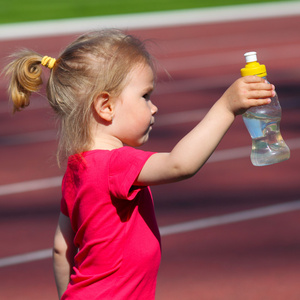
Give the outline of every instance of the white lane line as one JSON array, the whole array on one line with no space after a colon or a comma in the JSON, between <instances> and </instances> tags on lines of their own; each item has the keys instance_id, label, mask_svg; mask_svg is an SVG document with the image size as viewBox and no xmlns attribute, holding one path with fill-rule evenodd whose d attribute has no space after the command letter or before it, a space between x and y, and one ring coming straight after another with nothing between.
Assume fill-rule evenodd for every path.
<instances>
[{"instance_id":1,"label":"white lane line","mask_svg":"<svg viewBox=\"0 0 300 300\"><path fill-rule=\"evenodd\" d=\"M28 181L3 185L0 186L0 196L1 196L20 193L33 191L50 188L57 187L61 186L62 179L61 175L56 177L46 178L44 179L40 179Z\"/></svg>"},{"instance_id":2,"label":"white lane line","mask_svg":"<svg viewBox=\"0 0 300 300\"><path fill-rule=\"evenodd\" d=\"M164 236L197 230L211 227L221 225L231 224L237 222L255 219L293 211L300 209L300 200L289 202L268 206L260 208L252 209L220 216L211 217L182 223L166 226L160 228L161 235Z\"/></svg>"},{"instance_id":3,"label":"white lane line","mask_svg":"<svg viewBox=\"0 0 300 300\"><path fill-rule=\"evenodd\" d=\"M260 218L276 215L289 212L295 211L300 209L300 200L294 201L253 209L217 216L201 219L160 227L161 236L167 236L175 234L193 231L223 225ZM8 257L0 258L0 268L25 263L31 262L39 260L51 258L52 256L52 249L47 249Z\"/></svg>"},{"instance_id":4,"label":"white lane line","mask_svg":"<svg viewBox=\"0 0 300 300\"><path fill-rule=\"evenodd\" d=\"M24 263L29 262L46 259L52 257L52 249L47 249L43 250L32 252L27 253L3 258L0 259L0 268L3 267L21 264Z\"/></svg>"},{"instance_id":5,"label":"white lane line","mask_svg":"<svg viewBox=\"0 0 300 300\"><path fill-rule=\"evenodd\" d=\"M3 185L0 185L0 196L8 195L39 190L49 188L60 187L62 178L61 176L56 176L58 177L53 177L22 182ZM231 160L243 158L250 156L251 146L246 146L240 147L230 149L218 150L214 152L207 162L207 163L211 163ZM294 139L286 140L287 144L291 150L300 148L300 138L296 138Z\"/></svg>"},{"instance_id":6,"label":"white lane line","mask_svg":"<svg viewBox=\"0 0 300 300\"><path fill-rule=\"evenodd\" d=\"M147 28L154 28L167 26L210 23L229 21L238 21L243 20L276 17L291 16L300 14L300 1L283 1L279 2L260 3L218 7L177 10L162 12L156 12L132 14L106 16L83 18L67 19L20 23L0 25L0 40L8 40L20 38L29 38L42 36L75 34L102 28L140 29Z\"/></svg>"}]
</instances>

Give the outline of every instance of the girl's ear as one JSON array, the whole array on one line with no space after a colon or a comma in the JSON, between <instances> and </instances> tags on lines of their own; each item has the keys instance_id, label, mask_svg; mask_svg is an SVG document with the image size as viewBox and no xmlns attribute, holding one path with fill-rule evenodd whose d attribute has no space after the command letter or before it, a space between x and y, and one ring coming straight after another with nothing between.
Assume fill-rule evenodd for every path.
<instances>
[{"instance_id":1,"label":"girl's ear","mask_svg":"<svg viewBox=\"0 0 300 300\"><path fill-rule=\"evenodd\" d=\"M102 92L102 93L95 97L93 104L94 106L95 111L100 118L108 122L111 122L113 118L114 112L114 108L111 97L108 92Z\"/></svg>"}]
</instances>

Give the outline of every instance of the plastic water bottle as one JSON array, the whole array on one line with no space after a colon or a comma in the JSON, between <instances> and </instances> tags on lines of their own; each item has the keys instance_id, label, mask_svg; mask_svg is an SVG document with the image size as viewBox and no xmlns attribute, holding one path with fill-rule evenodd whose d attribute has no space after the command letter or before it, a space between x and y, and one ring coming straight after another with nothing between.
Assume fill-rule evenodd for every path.
<instances>
[{"instance_id":1,"label":"plastic water bottle","mask_svg":"<svg viewBox=\"0 0 300 300\"><path fill-rule=\"evenodd\" d=\"M255 166L265 166L281 162L290 158L290 151L283 139L280 132L281 108L278 99L277 93L276 93L270 104L249 108L243 115L243 119L246 126L252 139L251 163ZM265 65L259 64L257 61L257 57L256 52L248 52L244 54L246 61L246 67L241 69L241 76L256 75L266 79L267 74Z\"/></svg>"}]
</instances>

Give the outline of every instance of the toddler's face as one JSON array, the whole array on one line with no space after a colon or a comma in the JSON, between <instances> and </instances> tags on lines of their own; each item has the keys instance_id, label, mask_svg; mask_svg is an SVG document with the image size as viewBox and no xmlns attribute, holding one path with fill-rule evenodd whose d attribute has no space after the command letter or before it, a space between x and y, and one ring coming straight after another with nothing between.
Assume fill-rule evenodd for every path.
<instances>
[{"instance_id":1,"label":"toddler's face","mask_svg":"<svg viewBox=\"0 0 300 300\"><path fill-rule=\"evenodd\" d=\"M154 116L157 111L157 107L150 101L150 96L154 88L154 73L149 65L142 64L133 68L129 74L127 79L127 83L120 95L117 97L115 109L114 121L117 126L117 137L125 144L132 146L139 146L143 144L148 140L150 132L154 123Z\"/></svg>"}]
</instances>

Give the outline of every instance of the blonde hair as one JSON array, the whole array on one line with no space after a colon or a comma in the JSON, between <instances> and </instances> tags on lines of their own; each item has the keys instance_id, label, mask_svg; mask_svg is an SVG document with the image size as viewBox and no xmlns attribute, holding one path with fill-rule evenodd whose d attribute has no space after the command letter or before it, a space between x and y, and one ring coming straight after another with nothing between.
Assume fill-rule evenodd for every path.
<instances>
[{"instance_id":1,"label":"blonde hair","mask_svg":"<svg viewBox=\"0 0 300 300\"><path fill-rule=\"evenodd\" d=\"M91 107L96 95L104 91L114 96L118 96L124 87L126 77L133 67L141 63L148 64L154 70L153 61L143 42L131 35L127 35L120 31L111 29L88 33L80 37L68 46L56 61L51 71L47 86L47 97L51 106L57 114L60 121L60 136L57 156L59 162L70 155L88 150L91 145L90 123L92 112ZM14 106L13 111L18 111L28 106L31 93L38 91L42 83L41 75L42 71L41 62L44 56L29 50L23 50L13 55L14 59L6 68L6 75L10 76L9 94Z\"/></svg>"}]
</instances>

